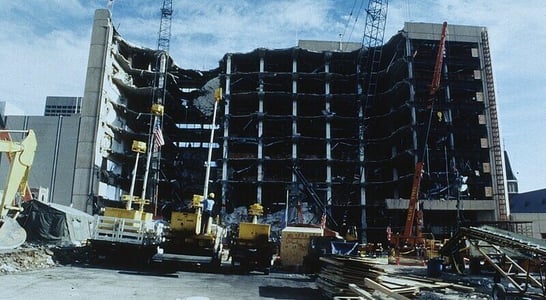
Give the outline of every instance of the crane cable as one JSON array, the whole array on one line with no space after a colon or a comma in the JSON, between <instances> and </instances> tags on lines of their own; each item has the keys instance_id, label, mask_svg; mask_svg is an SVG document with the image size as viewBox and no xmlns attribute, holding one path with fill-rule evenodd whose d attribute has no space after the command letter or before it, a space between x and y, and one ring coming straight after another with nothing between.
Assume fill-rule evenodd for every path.
<instances>
[{"instance_id":1,"label":"crane cable","mask_svg":"<svg viewBox=\"0 0 546 300\"><path fill-rule=\"evenodd\" d=\"M353 15L354 9L356 5L357 0L354 0L353 5L350 12L348 17L342 34L341 35L342 41L345 42L343 39L345 38L345 34L349 25L349 21L350 22Z\"/></svg>"},{"instance_id":2,"label":"crane cable","mask_svg":"<svg viewBox=\"0 0 546 300\"><path fill-rule=\"evenodd\" d=\"M364 2L364 0L362 0L359 7L358 11L356 15L355 20L352 27L351 31L347 40L347 42L350 41L351 38L355 28L358 21L358 18L362 9Z\"/></svg>"},{"instance_id":3,"label":"crane cable","mask_svg":"<svg viewBox=\"0 0 546 300\"><path fill-rule=\"evenodd\" d=\"M430 87L428 104L427 105L427 109L429 109L429 116L426 129L425 136L423 151L420 162L424 160L426 153L426 145L428 141L429 134L430 134L432 118L434 110L434 103L437 97L437 93L440 87L440 80L442 73L444 65L445 50L445 46L447 33L447 22L444 22L442 26L442 32L440 38L440 44L438 48L438 54L437 52L436 62L434 67L433 80Z\"/></svg>"}]
</instances>

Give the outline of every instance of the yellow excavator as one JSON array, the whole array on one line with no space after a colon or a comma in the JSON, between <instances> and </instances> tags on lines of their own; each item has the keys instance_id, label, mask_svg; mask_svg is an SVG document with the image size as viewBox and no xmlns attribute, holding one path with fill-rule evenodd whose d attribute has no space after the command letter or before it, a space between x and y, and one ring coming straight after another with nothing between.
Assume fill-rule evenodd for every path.
<instances>
[{"instance_id":1,"label":"yellow excavator","mask_svg":"<svg viewBox=\"0 0 546 300\"><path fill-rule=\"evenodd\" d=\"M33 162L37 145L37 141L34 131L30 130L21 131L9 130L1 130L0 134L7 137L11 133L21 133L26 135L22 141L16 142L9 139L0 140L0 152L6 153L10 162L10 168L6 180L0 204L0 249L13 249L23 244L26 240L26 232L18 223L16 219L22 210L21 204L19 199L23 198L27 192L28 188L27 184L30 168Z\"/></svg>"}]
</instances>

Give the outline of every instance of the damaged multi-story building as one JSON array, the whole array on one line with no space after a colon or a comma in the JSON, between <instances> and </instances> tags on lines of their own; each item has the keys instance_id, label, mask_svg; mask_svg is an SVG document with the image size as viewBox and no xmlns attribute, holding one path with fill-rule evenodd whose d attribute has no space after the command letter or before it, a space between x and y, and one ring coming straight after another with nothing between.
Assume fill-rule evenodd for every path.
<instances>
[{"instance_id":1,"label":"damaged multi-story building","mask_svg":"<svg viewBox=\"0 0 546 300\"><path fill-rule=\"evenodd\" d=\"M374 98L363 97L367 70L366 49L351 47L316 48L321 42L310 42L286 49L257 49L248 53L228 53L220 60L218 68L206 71L183 69L161 51L138 47L127 41L113 28L109 11L99 9L95 15L81 118L72 202L80 208L90 211L93 203L102 200L118 200L130 190L137 154L130 149L133 140L148 141L153 132L154 114L150 110L160 94L164 110L160 122L165 143L147 165L145 155L140 156L134 190L157 205L157 213L166 205L175 210L192 196L203 192L209 139L214 129L212 170L207 190L215 192L218 205L226 214L236 207L261 203L269 213L290 208L311 210L316 217L304 222L319 222L322 214L327 213L331 224L354 226L361 230L363 240L383 240L387 226L398 232L403 227L416 163L422 159L426 163L419 199L425 218L425 229L439 235L448 234L456 228L458 221L506 221L508 217L505 174L487 33L484 27L449 25L441 83L430 121L428 88L431 82L442 24L406 23L403 29L382 46ZM216 125L212 123L214 92L218 87L223 89ZM159 65L162 58L166 71L164 84L158 84ZM299 222L297 217L286 222Z\"/></svg>"}]
</instances>

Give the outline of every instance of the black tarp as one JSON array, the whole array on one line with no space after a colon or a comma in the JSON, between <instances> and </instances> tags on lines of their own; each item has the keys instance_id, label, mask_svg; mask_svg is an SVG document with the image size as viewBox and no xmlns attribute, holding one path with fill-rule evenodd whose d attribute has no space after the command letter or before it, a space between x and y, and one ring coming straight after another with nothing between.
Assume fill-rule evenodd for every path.
<instances>
[{"instance_id":1,"label":"black tarp","mask_svg":"<svg viewBox=\"0 0 546 300\"><path fill-rule=\"evenodd\" d=\"M36 200L32 200L23 204L24 210L20 222L27 233L27 242L37 242L67 245L67 244L78 245L90 238L94 220L92 216L76 209L52 203L44 203Z\"/></svg>"}]
</instances>

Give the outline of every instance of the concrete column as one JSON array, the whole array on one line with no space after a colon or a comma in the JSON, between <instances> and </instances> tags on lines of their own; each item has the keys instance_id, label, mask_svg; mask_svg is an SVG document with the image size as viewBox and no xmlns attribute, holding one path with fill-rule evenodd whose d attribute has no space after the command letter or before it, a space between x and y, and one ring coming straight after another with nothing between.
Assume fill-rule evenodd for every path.
<instances>
[{"instance_id":1,"label":"concrete column","mask_svg":"<svg viewBox=\"0 0 546 300\"><path fill-rule=\"evenodd\" d=\"M292 84L292 96L293 94L292 103L292 116L294 117L292 121L292 137L299 135L297 127L297 122L295 118L298 114L297 105L297 77L293 75ZM297 159L297 145L293 139L292 142L292 159ZM297 62L296 58L293 58L292 66L293 70L292 71L294 75L297 75ZM292 183L295 183L297 180L296 174L292 173Z\"/></svg>"},{"instance_id":2,"label":"concrete column","mask_svg":"<svg viewBox=\"0 0 546 300\"><path fill-rule=\"evenodd\" d=\"M88 63L84 95L82 102L81 121L78 140L77 156L74 176L73 199L72 203L73 207L90 213L92 210L92 198L98 193L98 186L97 173L98 167L95 163L95 154L97 146L97 138L96 134L99 123L100 109L103 98L103 86L106 74L105 73L107 57L111 43L113 34L110 11L106 9L100 9L95 12Z\"/></svg>"},{"instance_id":3,"label":"concrete column","mask_svg":"<svg viewBox=\"0 0 546 300\"><path fill-rule=\"evenodd\" d=\"M327 164L326 165L326 185L327 183L326 199L327 205L332 206L332 181L331 150L331 128L330 120L327 116L325 126L325 135L326 143L325 147ZM325 110L326 114L330 114L330 84L329 80L325 80ZM330 65L328 61L325 64L325 73L328 74Z\"/></svg>"},{"instance_id":4,"label":"concrete column","mask_svg":"<svg viewBox=\"0 0 546 300\"><path fill-rule=\"evenodd\" d=\"M411 41L406 34L406 51L405 55L408 60L408 81L412 83L413 75L412 55L411 48ZM410 84L409 88L410 90L409 98L409 102L411 105L411 120L412 128L415 128L417 122L415 102L414 96L415 94L415 88L413 84ZM412 130L412 138L413 148L418 151L418 139L416 130ZM415 155L414 164L417 164L419 156Z\"/></svg>"},{"instance_id":5,"label":"concrete column","mask_svg":"<svg viewBox=\"0 0 546 300\"><path fill-rule=\"evenodd\" d=\"M257 203L261 203L262 197L263 170L263 119L259 117L258 124L258 139L257 156L258 160L257 173ZM263 85L262 76L264 72L264 57L260 56L259 68L259 72L258 101L258 115L263 115L264 111L264 90Z\"/></svg>"},{"instance_id":6,"label":"concrete column","mask_svg":"<svg viewBox=\"0 0 546 300\"><path fill-rule=\"evenodd\" d=\"M228 143L229 133L229 118L223 118L224 122L223 148L222 167L222 209L221 207L222 213L225 213L227 194L228 167L229 147ZM225 83L224 92L225 90L225 104L224 108L225 116L230 116L230 106L231 92L230 88L231 80L231 69L232 55L228 54L226 58Z\"/></svg>"},{"instance_id":7,"label":"concrete column","mask_svg":"<svg viewBox=\"0 0 546 300\"><path fill-rule=\"evenodd\" d=\"M366 206L367 202L365 190L365 184L366 180L365 175L364 136L364 116L363 105L365 105L362 100L365 96L363 94L363 83L360 77L357 83L357 99L359 104L358 107L358 126L359 130L358 134L359 154L359 160L360 188L360 198L361 220L361 227L360 242L365 243L367 242L367 236L366 232L367 226L367 219ZM357 76L362 76L362 66L357 65Z\"/></svg>"}]
</instances>

